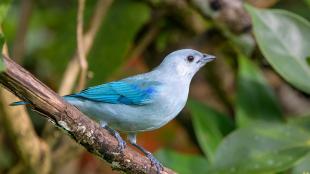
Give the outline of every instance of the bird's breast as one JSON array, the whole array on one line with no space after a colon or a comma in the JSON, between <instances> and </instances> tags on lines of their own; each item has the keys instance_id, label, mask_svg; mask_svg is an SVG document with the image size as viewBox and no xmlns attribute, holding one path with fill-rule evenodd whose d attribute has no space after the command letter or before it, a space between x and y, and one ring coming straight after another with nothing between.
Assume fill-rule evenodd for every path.
<instances>
[{"instance_id":1,"label":"bird's breast","mask_svg":"<svg viewBox=\"0 0 310 174\"><path fill-rule=\"evenodd\" d=\"M160 126L162 126L177 116L179 112L183 109L186 103L188 95L188 88L184 87L178 87L174 86L169 88L162 91L158 98L153 107L157 109L155 114L158 120Z\"/></svg>"}]
</instances>

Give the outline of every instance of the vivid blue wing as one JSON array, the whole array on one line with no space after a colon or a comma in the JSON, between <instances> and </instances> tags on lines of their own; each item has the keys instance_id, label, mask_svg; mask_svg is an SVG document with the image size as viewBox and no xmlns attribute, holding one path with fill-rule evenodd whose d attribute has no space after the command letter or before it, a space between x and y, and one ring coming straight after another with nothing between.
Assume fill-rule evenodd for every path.
<instances>
[{"instance_id":1,"label":"vivid blue wing","mask_svg":"<svg viewBox=\"0 0 310 174\"><path fill-rule=\"evenodd\" d=\"M75 94L69 95L69 97L76 97L90 100L92 101L110 103L117 104L138 105L142 105L147 104L152 102L153 97L157 90L156 90L160 84L159 82L147 81L148 82L142 81L135 81L131 82L121 81L116 81L118 82L113 82L88 88L80 92Z\"/></svg>"}]
</instances>

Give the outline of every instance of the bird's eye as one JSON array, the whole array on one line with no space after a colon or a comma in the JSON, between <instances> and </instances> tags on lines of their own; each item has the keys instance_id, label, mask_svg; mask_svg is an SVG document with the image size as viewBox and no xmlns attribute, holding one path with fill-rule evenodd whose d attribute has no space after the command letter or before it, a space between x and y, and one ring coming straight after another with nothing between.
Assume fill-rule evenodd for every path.
<instances>
[{"instance_id":1,"label":"bird's eye","mask_svg":"<svg viewBox=\"0 0 310 174\"><path fill-rule=\"evenodd\" d=\"M188 57L187 55L187 60L188 62L192 62L194 60L194 56L190 55Z\"/></svg>"}]
</instances>

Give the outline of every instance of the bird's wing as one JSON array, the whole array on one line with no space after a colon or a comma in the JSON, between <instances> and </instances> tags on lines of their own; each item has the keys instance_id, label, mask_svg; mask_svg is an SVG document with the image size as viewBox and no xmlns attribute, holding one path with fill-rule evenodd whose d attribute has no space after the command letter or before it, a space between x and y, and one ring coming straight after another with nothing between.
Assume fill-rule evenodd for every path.
<instances>
[{"instance_id":1,"label":"bird's wing","mask_svg":"<svg viewBox=\"0 0 310 174\"><path fill-rule=\"evenodd\" d=\"M120 81L112 82L92 87L88 88L84 90L79 93L68 95L70 97L75 97L89 100L97 102L101 102L117 104L136 105L144 105L152 102L154 94L157 92L158 86L160 86L160 82L150 81L136 80L134 81Z\"/></svg>"}]
</instances>

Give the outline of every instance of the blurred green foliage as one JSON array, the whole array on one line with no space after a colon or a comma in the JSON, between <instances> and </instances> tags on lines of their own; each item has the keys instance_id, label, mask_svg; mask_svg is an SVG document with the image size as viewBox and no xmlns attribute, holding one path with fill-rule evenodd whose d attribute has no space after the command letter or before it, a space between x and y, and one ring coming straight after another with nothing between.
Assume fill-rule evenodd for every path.
<instances>
[{"instance_id":1,"label":"blurred green foliage","mask_svg":"<svg viewBox=\"0 0 310 174\"><path fill-rule=\"evenodd\" d=\"M256 122L257 121L277 122L281 120L282 116L280 108L278 104L271 88L267 83L257 67L245 57L242 55L238 57L239 69L237 82L236 115L236 120L239 127L243 127Z\"/></svg>"},{"instance_id":2,"label":"blurred green foliage","mask_svg":"<svg viewBox=\"0 0 310 174\"><path fill-rule=\"evenodd\" d=\"M0 26L1 26L3 22L8 10L9 10L11 0L5 0L0 2ZM4 48L3 47L5 41L4 36L1 29L0 30L0 51ZM4 64L2 58L2 54L0 53L0 71L3 71L5 69Z\"/></svg>"},{"instance_id":3,"label":"blurred green foliage","mask_svg":"<svg viewBox=\"0 0 310 174\"><path fill-rule=\"evenodd\" d=\"M0 23L1 25L7 13L7 10L8 12L10 6L11 0L2 0L0 3Z\"/></svg>"},{"instance_id":4,"label":"blurred green foliage","mask_svg":"<svg viewBox=\"0 0 310 174\"><path fill-rule=\"evenodd\" d=\"M167 148L157 151L156 156L167 166L182 174L198 173L225 174L233 173L240 174L276 174L281 173L304 174L310 173L310 120L309 113L302 113L303 117L296 115L292 116L287 114L287 109L282 105L273 85L267 77L264 70L268 68L277 73L287 82L296 88L295 92L309 100L310 86L310 68L309 64L310 50L310 42L309 6L309 0L297 2L288 0L279 2L276 7L283 10L259 9L245 4L245 8L251 17L254 36L259 48L257 48L249 33L235 34L226 27L215 23L217 19L210 17L212 12L204 1L199 8L205 8L204 15L209 15L200 26L204 32L194 31L196 21L192 23L184 18L190 15L195 8L191 8L183 14L179 7L171 6L165 7L163 1L115 0L110 8L99 30L92 48L88 56L89 68L93 75L88 84L93 85L103 83L120 69L130 71L144 71L149 67L161 61L163 55L177 48L192 47L210 51L219 57L218 64L212 64L205 74L201 73L198 79L194 79L198 96L192 95L180 122L181 128L172 128L178 131L175 137L166 134L166 139L170 140ZM76 25L77 1L50 1L38 0L33 7L25 42L25 53L22 64L39 78L53 88L57 89L70 59L74 54L76 47ZM20 2L13 1L8 15L2 25L10 50L12 52L20 15ZM129 57L143 36L147 33L146 29L155 24L160 26L161 30L146 47L142 54L133 58ZM9 170L15 161L10 144L5 142L0 135L0 172ZM226 80L233 84L233 89L204 91L205 88L210 88L207 84L217 84L212 88L222 88L220 81ZM95 1L87 1L85 12L85 22L87 25L95 7ZM0 25L10 4L10 0L0 0ZM205 76L216 74L216 69L220 72L217 79L213 78L205 83ZM148 139L146 143L154 150L157 144ZM43 126L36 123L37 118L34 122L39 135ZM225 101L213 104L214 95ZM0 33L0 48L2 48L5 39ZM224 66L229 66L230 72L224 72L220 71ZM3 70L3 65L0 61L0 70ZM190 116L192 122L188 121L186 116ZM171 143L173 137L177 142ZM82 162L88 161L81 157ZM192 0L198 4L199 0Z\"/></svg>"},{"instance_id":5,"label":"blurred green foliage","mask_svg":"<svg viewBox=\"0 0 310 174\"><path fill-rule=\"evenodd\" d=\"M270 86L264 78L258 67L239 51L238 54L238 69L237 92L234 109L236 118L237 128L231 129L228 137L220 131L220 124L226 123L226 128L231 128L231 124L226 121L220 121L222 117L230 118L213 109L196 101L189 102L188 107L192 114L193 118L193 124L198 141L201 148L205 154L206 158L211 159L207 173L222 174L234 173L239 174L271 174L286 171L290 171L295 174L301 174L310 172L309 164L310 160L309 154L310 150L310 146L309 117L295 117L290 119L289 122L285 122L279 103ZM310 68L305 59L310 55L309 50L309 39L310 27L309 22L301 17L284 10L260 10L248 5L246 7L252 16L255 36L262 52L270 63L281 76L300 89L308 93L310 89L308 85ZM165 161L162 153L159 158ZM176 166L174 164L167 163L167 166Z\"/></svg>"},{"instance_id":6,"label":"blurred green foliage","mask_svg":"<svg viewBox=\"0 0 310 174\"><path fill-rule=\"evenodd\" d=\"M194 129L199 143L204 153L210 161L213 161L215 152L219 143L222 141L223 137L233 130L234 127L233 122L228 116L215 110L196 101L190 101L188 102L188 106L190 109L192 116Z\"/></svg>"},{"instance_id":7,"label":"blurred green foliage","mask_svg":"<svg viewBox=\"0 0 310 174\"><path fill-rule=\"evenodd\" d=\"M284 124L272 124L264 122L266 123L239 129L231 134L222 142L217 151L213 168L214 173L263 173L274 173L282 171L293 166L295 162L305 155L309 150L309 144L308 144L310 133L298 127L289 126Z\"/></svg>"},{"instance_id":8,"label":"blurred green foliage","mask_svg":"<svg viewBox=\"0 0 310 174\"><path fill-rule=\"evenodd\" d=\"M301 161L300 161L294 166L292 170L292 174L297 174L304 173L306 171L310 171L310 165L309 167L310 159L310 153L309 153L303 157Z\"/></svg>"},{"instance_id":9,"label":"blurred green foliage","mask_svg":"<svg viewBox=\"0 0 310 174\"><path fill-rule=\"evenodd\" d=\"M0 50L4 49L3 48L4 43L5 41L4 37L0 31ZM0 54L0 71L3 71L5 68L2 58L2 54Z\"/></svg>"},{"instance_id":10,"label":"blurred green foliage","mask_svg":"<svg viewBox=\"0 0 310 174\"><path fill-rule=\"evenodd\" d=\"M207 173L209 168L207 160L201 156L191 155L187 155L175 152L170 150L164 149L162 149L156 153L156 156L160 159L163 164L167 165L177 172L180 173L184 174L201 173Z\"/></svg>"},{"instance_id":11,"label":"blurred green foliage","mask_svg":"<svg viewBox=\"0 0 310 174\"><path fill-rule=\"evenodd\" d=\"M150 17L150 10L148 6L144 3L131 0L125 0L123 1L116 1L112 6L104 22L102 27L97 36L91 53L89 62L90 66L94 73L94 77L91 81L92 85L101 83L119 67L124 60L126 55L128 52L134 38L137 33L143 24L147 22Z\"/></svg>"},{"instance_id":12,"label":"blurred green foliage","mask_svg":"<svg viewBox=\"0 0 310 174\"><path fill-rule=\"evenodd\" d=\"M0 167L1 169L5 169L10 168L13 163L13 155L9 149L5 146L4 147L1 143L0 146Z\"/></svg>"}]
</instances>

